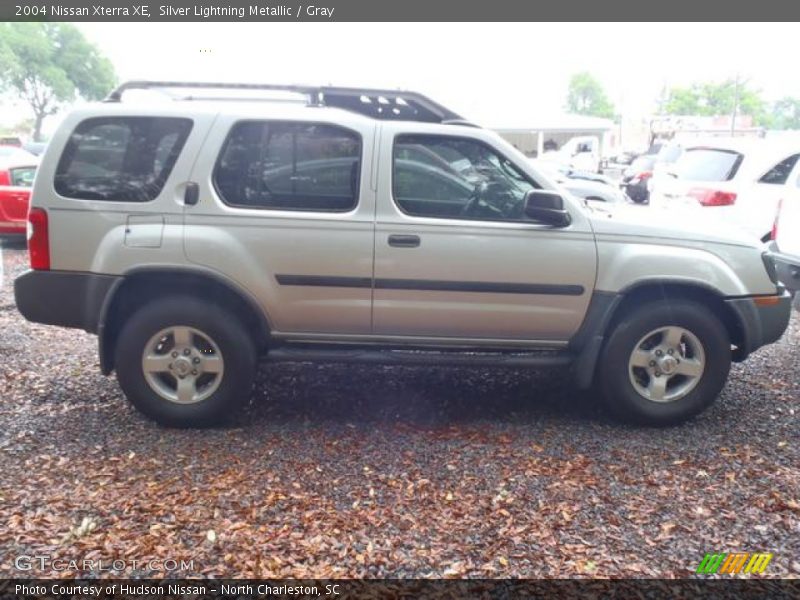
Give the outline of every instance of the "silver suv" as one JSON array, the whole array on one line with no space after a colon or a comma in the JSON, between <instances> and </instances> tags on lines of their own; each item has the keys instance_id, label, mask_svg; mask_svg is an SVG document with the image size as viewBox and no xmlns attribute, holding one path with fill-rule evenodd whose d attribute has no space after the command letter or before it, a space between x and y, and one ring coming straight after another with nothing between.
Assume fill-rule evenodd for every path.
<instances>
[{"instance_id":1,"label":"silver suv","mask_svg":"<svg viewBox=\"0 0 800 600\"><path fill-rule=\"evenodd\" d=\"M549 179L508 143L418 93L379 90L166 82L128 82L102 102L69 114L49 145L36 177L29 219L31 269L14 282L18 309L31 321L80 328L98 335L101 370L107 375L114 370L128 399L145 414L171 427L216 424L249 398L259 360L572 368L577 386L584 389L596 382L609 406L622 418L655 425L678 423L709 407L724 386L731 364L782 335L790 316L789 296L776 280L774 262L759 241L715 228L712 222L670 224L637 208L591 209ZM138 87L166 93L164 101L134 103L127 92Z\"/></svg>"}]
</instances>

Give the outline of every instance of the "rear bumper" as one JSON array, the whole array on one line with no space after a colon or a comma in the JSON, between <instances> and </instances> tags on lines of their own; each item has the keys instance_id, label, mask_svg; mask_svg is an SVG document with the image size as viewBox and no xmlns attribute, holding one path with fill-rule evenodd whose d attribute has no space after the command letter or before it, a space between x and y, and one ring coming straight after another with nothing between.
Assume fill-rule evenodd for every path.
<instances>
[{"instance_id":1,"label":"rear bumper","mask_svg":"<svg viewBox=\"0 0 800 600\"><path fill-rule=\"evenodd\" d=\"M791 314L792 297L788 291L784 290L779 294L775 296L736 298L725 300L731 309L735 312L742 328L742 343L733 357L737 360L744 360L748 355L762 346L773 343L781 337L788 326Z\"/></svg>"},{"instance_id":2,"label":"rear bumper","mask_svg":"<svg viewBox=\"0 0 800 600\"><path fill-rule=\"evenodd\" d=\"M26 234L27 226L27 221L8 221L0 220L0 234L22 235Z\"/></svg>"},{"instance_id":3,"label":"rear bumper","mask_svg":"<svg viewBox=\"0 0 800 600\"><path fill-rule=\"evenodd\" d=\"M29 321L52 325L82 329L91 333L96 333L106 308L106 299L110 297L110 292L117 283L122 281L122 277L89 273L49 271L28 271L16 279L14 283L16 305L21 314Z\"/></svg>"}]
</instances>

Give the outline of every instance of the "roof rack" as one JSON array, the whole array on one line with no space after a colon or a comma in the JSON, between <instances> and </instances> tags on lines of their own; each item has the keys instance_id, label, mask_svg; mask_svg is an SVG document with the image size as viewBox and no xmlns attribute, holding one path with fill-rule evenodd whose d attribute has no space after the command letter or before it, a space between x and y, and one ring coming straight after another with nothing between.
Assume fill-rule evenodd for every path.
<instances>
[{"instance_id":1,"label":"roof rack","mask_svg":"<svg viewBox=\"0 0 800 600\"><path fill-rule=\"evenodd\" d=\"M440 123L468 124L461 116L421 94L408 91L294 85L235 83L157 81L136 80L123 83L114 90L105 98L104 102L121 102L123 93L135 89L153 89L157 90L180 89L259 91L282 91L306 95L309 106L323 106L339 108L382 120L405 120ZM236 100L239 98L218 98L185 96L179 99L188 100ZM253 100L250 98L241 98L241 100Z\"/></svg>"}]
</instances>

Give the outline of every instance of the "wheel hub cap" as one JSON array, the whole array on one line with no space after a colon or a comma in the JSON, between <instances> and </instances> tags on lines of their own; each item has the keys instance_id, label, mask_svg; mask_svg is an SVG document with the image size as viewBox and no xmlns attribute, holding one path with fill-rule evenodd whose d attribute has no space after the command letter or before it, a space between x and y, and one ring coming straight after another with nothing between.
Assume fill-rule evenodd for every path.
<instances>
[{"instance_id":1,"label":"wheel hub cap","mask_svg":"<svg viewBox=\"0 0 800 600\"><path fill-rule=\"evenodd\" d=\"M166 400L181 404L189 404L203 401L217 390L222 380L224 372L224 364L221 352L214 340L207 334L199 330L185 326L177 326L164 329L153 336L145 346L142 358L142 367L145 379L151 389Z\"/></svg>"},{"instance_id":2,"label":"wheel hub cap","mask_svg":"<svg viewBox=\"0 0 800 600\"><path fill-rule=\"evenodd\" d=\"M676 359L672 356L668 356L661 359L658 363L662 372L667 375L672 375L676 370L678 363Z\"/></svg>"},{"instance_id":3,"label":"wheel hub cap","mask_svg":"<svg viewBox=\"0 0 800 600\"><path fill-rule=\"evenodd\" d=\"M649 400L660 403L676 401L688 395L699 383L705 370L705 351L698 337L687 329L676 326L666 326L654 330L643 336L634 348L629 360L629 378L635 390L643 397Z\"/></svg>"}]
</instances>

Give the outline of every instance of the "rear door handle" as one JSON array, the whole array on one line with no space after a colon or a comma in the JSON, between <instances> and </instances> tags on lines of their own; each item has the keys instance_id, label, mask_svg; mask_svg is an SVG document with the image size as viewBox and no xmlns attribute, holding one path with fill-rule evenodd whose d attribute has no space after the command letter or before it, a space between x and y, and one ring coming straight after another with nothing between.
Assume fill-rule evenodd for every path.
<instances>
[{"instance_id":1,"label":"rear door handle","mask_svg":"<svg viewBox=\"0 0 800 600\"><path fill-rule=\"evenodd\" d=\"M401 235L396 234L388 236L388 243L390 246L402 248L410 248L419 247L421 243L421 238L417 235Z\"/></svg>"}]
</instances>

